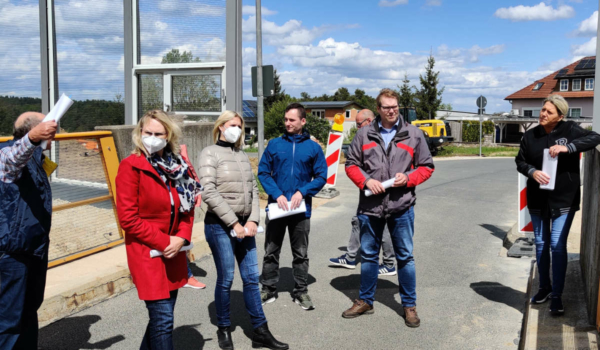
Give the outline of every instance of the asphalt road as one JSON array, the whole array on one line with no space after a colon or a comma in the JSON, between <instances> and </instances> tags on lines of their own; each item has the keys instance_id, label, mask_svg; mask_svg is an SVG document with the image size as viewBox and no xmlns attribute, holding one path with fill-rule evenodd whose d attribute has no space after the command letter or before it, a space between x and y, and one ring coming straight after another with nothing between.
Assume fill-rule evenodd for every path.
<instances>
[{"instance_id":1,"label":"asphalt road","mask_svg":"<svg viewBox=\"0 0 600 350\"><path fill-rule=\"evenodd\" d=\"M503 234L517 221L517 175L513 159L467 159L438 161L432 178L417 189L415 248L417 275L418 311L421 318L421 328L413 329L404 326L396 276L383 277L379 280L374 314L348 320L340 315L358 295L360 266L355 270L328 267L328 259L340 255L346 246L350 230L350 218L356 212L357 190L342 172L337 187L342 194L314 211L311 227L309 252L310 262L309 292L316 306L314 311L305 311L292 302L290 295L293 285L289 241L285 242L282 252L278 301L264 307L271 331L281 340L289 343L292 349L386 349L397 348L432 349L516 349L519 340L530 260L500 257ZM46 349L138 349L147 323L147 312L143 302L138 299L136 289L48 326L40 330L40 347ZM195 275L209 287L205 290L181 289L176 307L174 339L176 349L218 349L216 338L216 318L213 293L216 274L212 257L207 257L192 264ZM234 346L238 349L250 349L252 328L244 308L239 275L236 271L231 304ZM258 236L259 261L263 254L264 236Z\"/></svg>"}]
</instances>

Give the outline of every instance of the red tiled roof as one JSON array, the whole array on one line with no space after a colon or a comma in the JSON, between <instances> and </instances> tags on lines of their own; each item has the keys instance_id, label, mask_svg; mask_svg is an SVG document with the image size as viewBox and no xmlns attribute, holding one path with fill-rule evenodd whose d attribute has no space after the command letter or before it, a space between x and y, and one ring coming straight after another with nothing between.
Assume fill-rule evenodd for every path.
<instances>
[{"instance_id":1,"label":"red tiled roof","mask_svg":"<svg viewBox=\"0 0 600 350\"><path fill-rule=\"evenodd\" d=\"M558 94L566 98L579 98L594 97L594 91L562 91L564 92L554 91L559 80L554 77L561 71L559 70L541 79L536 81L522 89L506 97L505 100L526 99L542 99L553 93ZM568 75L571 74L575 71L574 69L581 60L588 59L595 59L595 56L587 56L563 68L569 70L565 73ZM542 87L539 90L533 91L533 87L540 82L544 83Z\"/></svg>"}]
</instances>

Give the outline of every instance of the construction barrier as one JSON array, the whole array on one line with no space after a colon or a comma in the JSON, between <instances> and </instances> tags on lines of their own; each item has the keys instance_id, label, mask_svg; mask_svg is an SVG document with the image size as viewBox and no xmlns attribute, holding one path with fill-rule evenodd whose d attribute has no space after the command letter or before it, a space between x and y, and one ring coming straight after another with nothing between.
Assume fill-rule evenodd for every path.
<instances>
[{"instance_id":1,"label":"construction barrier","mask_svg":"<svg viewBox=\"0 0 600 350\"><path fill-rule=\"evenodd\" d=\"M119 164L118 156L111 131L99 131L97 132L67 133L58 133L47 156L59 166L49 178L53 197L53 210L49 252L49 267L53 267L124 243L123 234L118 221L114 197L115 181ZM12 138L0 138L0 142L6 142Z\"/></svg>"},{"instance_id":2,"label":"construction barrier","mask_svg":"<svg viewBox=\"0 0 600 350\"><path fill-rule=\"evenodd\" d=\"M327 174L327 180L326 184L330 186L336 186L338 168L343 140L343 128L344 116L341 114L336 114L332 128L332 130L329 134L327 147L325 156L328 169Z\"/></svg>"}]
</instances>

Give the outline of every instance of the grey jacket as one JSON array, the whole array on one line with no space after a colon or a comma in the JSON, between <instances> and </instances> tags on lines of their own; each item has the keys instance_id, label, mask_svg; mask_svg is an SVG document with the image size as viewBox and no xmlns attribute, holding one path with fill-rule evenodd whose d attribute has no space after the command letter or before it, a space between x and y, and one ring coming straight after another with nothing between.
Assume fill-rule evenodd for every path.
<instances>
[{"instance_id":1,"label":"grey jacket","mask_svg":"<svg viewBox=\"0 0 600 350\"><path fill-rule=\"evenodd\" d=\"M348 176L361 190L359 202L358 213L368 215L382 217L401 212L413 206L416 200L415 187L428 179L434 171L434 166L432 157L422 131L416 127L401 120L396 133L386 149L385 144L379 130L380 116L374 122L358 131L349 149L345 169ZM405 173L409 178L406 186L389 188L382 194L366 197L364 192L366 183L370 178L382 182L395 177L396 173Z\"/></svg>"},{"instance_id":2,"label":"grey jacket","mask_svg":"<svg viewBox=\"0 0 600 350\"><path fill-rule=\"evenodd\" d=\"M247 221L253 221L258 224L260 219L259 198L258 186L247 155L241 150L224 145L217 144L205 148L201 151L199 172L200 182L204 189L201 199L208 205L208 211L217 215L225 225L230 226L238 222L240 218L247 218Z\"/></svg>"}]
</instances>

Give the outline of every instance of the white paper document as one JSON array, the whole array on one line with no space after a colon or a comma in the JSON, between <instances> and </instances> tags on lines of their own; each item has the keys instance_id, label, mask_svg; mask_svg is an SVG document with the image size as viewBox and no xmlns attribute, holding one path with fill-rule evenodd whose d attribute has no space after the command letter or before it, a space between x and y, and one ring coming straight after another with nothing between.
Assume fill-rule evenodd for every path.
<instances>
[{"instance_id":1,"label":"white paper document","mask_svg":"<svg viewBox=\"0 0 600 350\"><path fill-rule=\"evenodd\" d=\"M268 212L269 220L273 220L284 217L306 212L306 207L305 200L302 200L300 205L297 209L287 211L279 208L277 203L272 203L268 205ZM291 208L291 202L288 202L288 208Z\"/></svg>"},{"instance_id":2,"label":"white paper document","mask_svg":"<svg viewBox=\"0 0 600 350\"><path fill-rule=\"evenodd\" d=\"M554 190L557 171L558 160L558 156L554 158L549 154L549 149L544 149L543 157L543 161L542 172L548 175L550 179L547 185L540 184L540 189L549 190Z\"/></svg>"},{"instance_id":3,"label":"white paper document","mask_svg":"<svg viewBox=\"0 0 600 350\"><path fill-rule=\"evenodd\" d=\"M258 226L257 229L257 233L264 233L264 228L262 226ZM237 238L235 237L237 237L236 231L232 229L230 233L231 237ZM247 233L247 229L245 227L245 229Z\"/></svg>"},{"instance_id":4,"label":"white paper document","mask_svg":"<svg viewBox=\"0 0 600 350\"><path fill-rule=\"evenodd\" d=\"M56 121L58 123L71 106L73 103L73 101L63 93L59 100L51 110L45 117L42 122L52 121ZM48 140L43 140L40 146L45 150L47 145Z\"/></svg>"},{"instance_id":5,"label":"white paper document","mask_svg":"<svg viewBox=\"0 0 600 350\"><path fill-rule=\"evenodd\" d=\"M393 178L382 182L383 187L386 189L387 189L393 186L395 179L396 178ZM374 194L368 189L366 190L365 191L365 196L368 197Z\"/></svg>"},{"instance_id":6,"label":"white paper document","mask_svg":"<svg viewBox=\"0 0 600 350\"><path fill-rule=\"evenodd\" d=\"M163 255L163 252L156 250L151 250L150 253L150 257L153 258L158 257ZM188 245L184 245L180 250L180 252L184 252L189 250L193 248L194 246L193 242L189 242L191 243Z\"/></svg>"}]
</instances>

